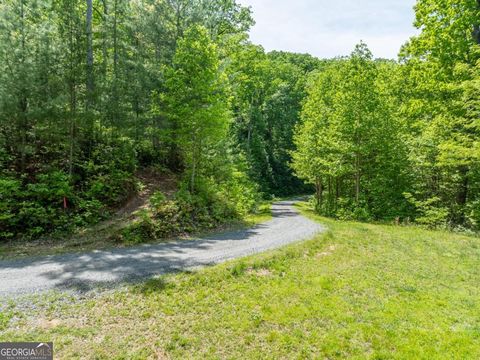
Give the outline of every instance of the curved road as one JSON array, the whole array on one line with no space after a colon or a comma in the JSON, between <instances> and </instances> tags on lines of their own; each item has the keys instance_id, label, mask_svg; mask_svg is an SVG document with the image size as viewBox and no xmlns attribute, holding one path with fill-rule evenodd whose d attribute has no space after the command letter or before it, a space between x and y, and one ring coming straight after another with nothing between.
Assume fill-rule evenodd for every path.
<instances>
[{"instance_id":1,"label":"curved road","mask_svg":"<svg viewBox=\"0 0 480 360\"><path fill-rule=\"evenodd\" d=\"M321 225L302 216L293 207L294 201L282 201L272 205L273 219L249 229L230 232L192 241L178 241L160 244L85 253L50 256L17 260L0 261L0 296L36 293L53 289L85 291L95 286L109 284L121 281L131 281L168 272L213 264L279 247L294 242L308 239L324 229Z\"/></svg>"}]
</instances>

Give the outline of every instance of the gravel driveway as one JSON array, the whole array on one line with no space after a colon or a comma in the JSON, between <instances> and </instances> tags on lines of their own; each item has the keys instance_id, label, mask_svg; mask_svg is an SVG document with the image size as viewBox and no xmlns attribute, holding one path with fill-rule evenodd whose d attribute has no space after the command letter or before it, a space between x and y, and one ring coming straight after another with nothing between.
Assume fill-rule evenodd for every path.
<instances>
[{"instance_id":1,"label":"gravel driveway","mask_svg":"<svg viewBox=\"0 0 480 360\"><path fill-rule=\"evenodd\" d=\"M74 290L80 291L90 289L95 286L139 279L168 272L219 263L231 259L245 256L310 238L324 229L321 225L302 216L293 208L294 201L281 201L272 205L273 219L246 230L240 230L191 241L178 241L153 245L144 245L135 247L85 253L50 256L17 260L0 261L0 296L36 293L51 289Z\"/></svg>"}]
</instances>

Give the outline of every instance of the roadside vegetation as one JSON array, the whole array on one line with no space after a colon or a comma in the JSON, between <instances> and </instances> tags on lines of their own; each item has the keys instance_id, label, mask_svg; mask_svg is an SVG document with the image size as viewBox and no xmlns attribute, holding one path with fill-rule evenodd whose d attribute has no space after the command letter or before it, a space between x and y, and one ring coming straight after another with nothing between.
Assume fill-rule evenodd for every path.
<instances>
[{"instance_id":1,"label":"roadside vegetation","mask_svg":"<svg viewBox=\"0 0 480 360\"><path fill-rule=\"evenodd\" d=\"M415 24L420 33L406 42L400 51L399 62L374 58L365 43L358 44L350 56L330 63L310 76L306 89L307 94L294 135L295 149L292 164L296 175L316 187L316 210L323 215L340 219L383 220L420 224L432 228L456 228L460 230L478 230L480 225L480 141L479 113L480 45L480 4L477 0L455 1L417 0L415 7Z\"/></svg>"},{"instance_id":2,"label":"roadside vegetation","mask_svg":"<svg viewBox=\"0 0 480 360\"><path fill-rule=\"evenodd\" d=\"M301 204L301 212L328 226L328 232L310 241L195 272L164 276L122 289L86 296L83 300L63 294L54 294L36 299L35 310L13 304L3 307L0 340L48 340L55 342L56 354L61 358L249 358L293 358L420 358L478 358L480 354L480 291L479 286L480 242L478 238L412 227L334 221L317 216L306 204Z\"/></svg>"},{"instance_id":3,"label":"roadside vegetation","mask_svg":"<svg viewBox=\"0 0 480 360\"><path fill-rule=\"evenodd\" d=\"M194 213L180 210L177 200L168 200L162 192L158 191L151 196L147 198L145 203L141 202L136 206L128 211L96 225L83 228L70 235L60 233L47 235L34 240L28 239L18 239L0 243L0 260L78 252L85 252L95 250L107 250L115 248L182 240L189 240L214 234L248 228L260 223L266 222L272 218L271 207L273 200L262 200L257 202L254 208L240 216L234 216L218 218L215 222L210 218L202 222L197 220ZM160 218L158 213L163 212Z\"/></svg>"}]
</instances>

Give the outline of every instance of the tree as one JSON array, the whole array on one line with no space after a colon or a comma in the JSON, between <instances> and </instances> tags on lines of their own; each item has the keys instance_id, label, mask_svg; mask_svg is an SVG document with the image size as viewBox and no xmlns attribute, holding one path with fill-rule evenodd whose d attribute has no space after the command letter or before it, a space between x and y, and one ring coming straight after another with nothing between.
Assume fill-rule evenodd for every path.
<instances>
[{"instance_id":1,"label":"tree","mask_svg":"<svg viewBox=\"0 0 480 360\"><path fill-rule=\"evenodd\" d=\"M307 188L294 175L288 164L291 160L290 153L294 146L292 140L294 127L298 120L302 102L305 96L305 83L307 75L311 70L320 65L320 61L313 61L311 57L299 54L265 54L261 47L246 43L239 46L230 57L228 72L233 91L234 99L233 108L235 120L232 127L232 131L238 150L244 154L250 165L250 177L259 184L264 192L282 195L289 195L303 192Z\"/></svg>"},{"instance_id":2,"label":"tree","mask_svg":"<svg viewBox=\"0 0 480 360\"><path fill-rule=\"evenodd\" d=\"M234 1L149 0L141 1L109 0L6 0L0 2L0 180L13 190L12 199L0 205L0 227L13 237L23 233L33 236L52 229L52 223L65 228L69 223L81 225L98 220L112 208L119 205L135 191L134 180L136 169L141 166L165 166L176 172L183 172L183 168L170 161L168 145L182 149L185 163L193 165L192 177L211 176L213 170L205 165L205 158L212 159L212 153L204 154L203 150L213 151L215 142L223 141L223 152L229 143L227 136L205 136L200 147L186 145L183 118L174 120L173 129L180 125L178 131L169 131L170 139L164 138L172 120L165 116L165 103L157 104L157 94L167 93L166 68L188 65L187 49L182 55L187 61L174 63L174 56L183 41L183 36L191 26L204 25L207 33L220 46L225 46L228 37L242 37L252 22L250 11ZM215 123L226 124L228 103L219 74L219 88L213 85L205 88L202 107L191 105L190 109L201 109L191 119L198 121L207 118L214 120L205 123L207 127L215 128ZM209 44L206 58L214 67L219 68L218 56L211 57ZM64 212L65 199L69 209Z\"/></svg>"},{"instance_id":3,"label":"tree","mask_svg":"<svg viewBox=\"0 0 480 360\"><path fill-rule=\"evenodd\" d=\"M324 214L363 218L391 216L398 215L404 201L400 196L405 185L402 175L401 167L406 165L402 158L401 136L398 132L399 127L389 105L389 98L381 73L394 71L391 67L373 61L371 54L365 44L359 44L348 59L335 61L324 69L312 75L307 91L308 95L302 110L302 122L297 126L294 137L296 149L293 153L292 167L300 178L315 185L317 209ZM327 202L323 199L325 190L327 194Z\"/></svg>"},{"instance_id":4,"label":"tree","mask_svg":"<svg viewBox=\"0 0 480 360\"><path fill-rule=\"evenodd\" d=\"M292 161L291 165L298 177L315 186L316 192L316 202L317 210L324 211L324 192L328 183L328 201L326 213L331 214L333 201L332 178L339 179L346 173L342 152L347 146L339 131L340 129L334 125L334 98L337 93L340 82L340 68L346 65L342 62L335 62L322 71L312 74L307 89L307 97L302 110L302 121L296 125L294 140L296 148L292 153Z\"/></svg>"},{"instance_id":5,"label":"tree","mask_svg":"<svg viewBox=\"0 0 480 360\"><path fill-rule=\"evenodd\" d=\"M464 93L477 76L474 69L479 58L479 42L480 2L473 0L464 1L452 0L435 1L431 0L420 0L416 5L416 26L422 30L420 34L407 43L402 50L402 59L406 62L405 77L412 80L410 86L404 88L404 92L408 92L404 115L416 130L411 133L411 158L419 171L414 172L417 178L415 192L418 201L425 201L436 198L440 210L448 208L448 221L454 224L465 223L470 208L469 199L473 200L477 195L470 189L477 172L476 149L474 140L479 134L477 128L473 125L465 99L471 96Z\"/></svg>"},{"instance_id":6,"label":"tree","mask_svg":"<svg viewBox=\"0 0 480 360\"><path fill-rule=\"evenodd\" d=\"M189 178L189 187L191 192L195 193L197 176L202 174L204 167L204 163L215 149L218 143L225 138L229 120L228 103L225 86L225 78L219 70L219 62L216 45L211 41L205 28L200 26L193 26L186 31L183 38L179 40L172 67L167 73L165 100L168 111L168 116L175 125L174 129L175 134Z\"/></svg>"}]
</instances>

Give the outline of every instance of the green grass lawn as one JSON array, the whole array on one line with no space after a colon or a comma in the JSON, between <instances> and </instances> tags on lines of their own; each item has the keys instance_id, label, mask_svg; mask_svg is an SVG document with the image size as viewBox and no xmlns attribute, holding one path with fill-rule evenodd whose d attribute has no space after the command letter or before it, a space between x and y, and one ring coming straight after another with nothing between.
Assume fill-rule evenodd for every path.
<instances>
[{"instance_id":1,"label":"green grass lawn","mask_svg":"<svg viewBox=\"0 0 480 360\"><path fill-rule=\"evenodd\" d=\"M3 316L3 330L0 334L0 341L26 340L53 341L57 358L126 358L179 358L290 359L294 358L455 359L480 359L480 239L443 232L428 231L413 227L399 227L334 221L317 218L329 227L329 231L313 240L274 251L195 272L165 276L119 290L108 292L71 303L57 297L38 301L36 313L42 316L32 317L32 310L21 311L13 305ZM8 317L21 317L8 324Z\"/></svg>"}]
</instances>

